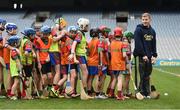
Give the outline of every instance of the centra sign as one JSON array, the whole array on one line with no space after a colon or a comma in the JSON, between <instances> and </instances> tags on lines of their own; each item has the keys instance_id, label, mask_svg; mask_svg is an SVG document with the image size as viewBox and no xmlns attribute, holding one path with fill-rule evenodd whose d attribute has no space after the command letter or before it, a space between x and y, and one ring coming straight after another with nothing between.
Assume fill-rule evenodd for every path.
<instances>
[{"instance_id":1,"label":"centra sign","mask_svg":"<svg viewBox=\"0 0 180 110\"><path fill-rule=\"evenodd\" d=\"M180 60L157 60L156 64L154 65L157 66L180 66Z\"/></svg>"}]
</instances>

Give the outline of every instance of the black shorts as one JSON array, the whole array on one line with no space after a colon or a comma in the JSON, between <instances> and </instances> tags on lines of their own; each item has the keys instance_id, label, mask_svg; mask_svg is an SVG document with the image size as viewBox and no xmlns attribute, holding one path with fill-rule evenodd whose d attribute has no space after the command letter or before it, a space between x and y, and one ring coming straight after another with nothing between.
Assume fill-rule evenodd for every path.
<instances>
[{"instance_id":1,"label":"black shorts","mask_svg":"<svg viewBox=\"0 0 180 110\"><path fill-rule=\"evenodd\" d=\"M49 62L44 63L46 64L40 64L42 65L42 69L41 67L42 74L46 74L51 72L51 63Z\"/></svg>"},{"instance_id":2,"label":"black shorts","mask_svg":"<svg viewBox=\"0 0 180 110\"><path fill-rule=\"evenodd\" d=\"M23 65L23 69L25 73L26 77L31 77L32 75L32 67L33 69L32 65Z\"/></svg>"},{"instance_id":3,"label":"black shorts","mask_svg":"<svg viewBox=\"0 0 180 110\"><path fill-rule=\"evenodd\" d=\"M75 69L77 73L78 71L77 64L71 64L70 67L71 71L73 69Z\"/></svg>"}]
</instances>

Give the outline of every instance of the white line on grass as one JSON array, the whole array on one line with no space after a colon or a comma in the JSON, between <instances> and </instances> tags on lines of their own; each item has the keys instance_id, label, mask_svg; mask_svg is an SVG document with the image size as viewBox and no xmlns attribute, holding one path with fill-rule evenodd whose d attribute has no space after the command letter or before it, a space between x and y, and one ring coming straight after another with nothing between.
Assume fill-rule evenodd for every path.
<instances>
[{"instance_id":1,"label":"white line on grass","mask_svg":"<svg viewBox=\"0 0 180 110\"><path fill-rule=\"evenodd\" d=\"M166 71L162 69L157 68L153 68L156 70L161 72L170 74L175 76L180 77L180 75L175 73Z\"/></svg>"}]
</instances>

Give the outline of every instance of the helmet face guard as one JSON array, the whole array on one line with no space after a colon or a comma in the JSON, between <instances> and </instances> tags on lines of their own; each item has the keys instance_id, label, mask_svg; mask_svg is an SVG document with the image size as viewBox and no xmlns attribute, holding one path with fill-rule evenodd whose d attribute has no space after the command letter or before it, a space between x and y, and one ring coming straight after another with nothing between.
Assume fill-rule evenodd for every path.
<instances>
[{"instance_id":1,"label":"helmet face guard","mask_svg":"<svg viewBox=\"0 0 180 110\"><path fill-rule=\"evenodd\" d=\"M7 40L8 44L12 46L17 47L20 45L20 37L16 35L15 35L13 36L12 36Z\"/></svg>"},{"instance_id":2,"label":"helmet face guard","mask_svg":"<svg viewBox=\"0 0 180 110\"><path fill-rule=\"evenodd\" d=\"M28 37L33 36L37 33L36 32L33 28L28 28L24 30L24 35Z\"/></svg>"},{"instance_id":3,"label":"helmet face guard","mask_svg":"<svg viewBox=\"0 0 180 110\"><path fill-rule=\"evenodd\" d=\"M133 33L129 31L125 31L123 34L123 36L127 38L129 40L133 39L134 37Z\"/></svg>"},{"instance_id":4,"label":"helmet face guard","mask_svg":"<svg viewBox=\"0 0 180 110\"><path fill-rule=\"evenodd\" d=\"M77 33L78 29L76 26L69 26L68 28L68 32L73 33Z\"/></svg>"},{"instance_id":5,"label":"helmet face guard","mask_svg":"<svg viewBox=\"0 0 180 110\"><path fill-rule=\"evenodd\" d=\"M70 26L68 27L69 37L73 39L74 39L78 31L78 28L75 26Z\"/></svg>"},{"instance_id":6,"label":"helmet face guard","mask_svg":"<svg viewBox=\"0 0 180 110\"><path fill-rule=\"evenodd\" d=\"M100 28L92 28L90 31L90 37L99 37L100 30L98 29Z\"/></svg>"},{"instance_id":7,"label":"helmet face guard","mask_svg":"<svg viewBox=\"0 0 180 110\"><path fill-rule=\"evenodd\" d=\"M81 18L77 20L79 21L77 23L80 30L86 32L89 30L89 20L85 18Z\"/></svg>"},{"instance_id":8,"label":"helmet face guard","mask_svg":"<svg viewBox=\"0 0 180 110\"><path fill-rule=\"evenodd\" d=\"M108 36L111 31L111 29L106 26L103 25L99 27L101 34L107 38L108 38Z\"/></svg>"},{"instance_id":9,"label":"helmet face guard","mask_svg":"<svg viewBox=\"0 0 180 110\"><path fill-rule=\"evenodd\" d=\"M114 36L117 37L123 37L123 29L119 27L116 27L114 30Z\"/></svg>"},{"instance_id":10,"label":"helmet face guard","mask_svg":"<svg viewBox=\"0 0 180 110\"><path fill-rule=\"evenodd\" d=\"M5 26L6 32L11 35L16 35L18 31L18 28L16 24L12 23L7 23Z\"/></svg>"}]
</instances>

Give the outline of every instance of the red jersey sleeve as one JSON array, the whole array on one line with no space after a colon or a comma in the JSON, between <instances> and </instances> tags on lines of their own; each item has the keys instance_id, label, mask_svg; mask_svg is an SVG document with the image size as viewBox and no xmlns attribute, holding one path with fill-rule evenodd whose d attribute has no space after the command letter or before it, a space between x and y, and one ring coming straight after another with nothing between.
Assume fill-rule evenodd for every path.
<instances>
[{"instance_id":1,"label":"red jersey sleeve","mask_svg":"<svg viewBox=\"0 0 180 110\"><path fill-rule=\"evenodd\" d=\"M19 56L17 51L15 49L11 51L11 58L14 60L18 59Z\"/></svg>"},{"instance_id":2,"label":"red jersey sleeve","mask_svg":"<svg viewBox=\"0 0 180 110\"><path fill-rule=\"evenodd\" d=\"M104 43L104 51L108 51L108 44L106 40Z\"/></svg>"},{"instance_id":3,"label":"red jersey sleeve","mask_svg":"<svg viewBox=\"0 0 180 110\"><path fill-rule=\"evenodd\" d=\"M78 42L76 43L80 43L82 39L82 34L78 33L75 38L74 40Z\"/></svg>"}]
</instances>

